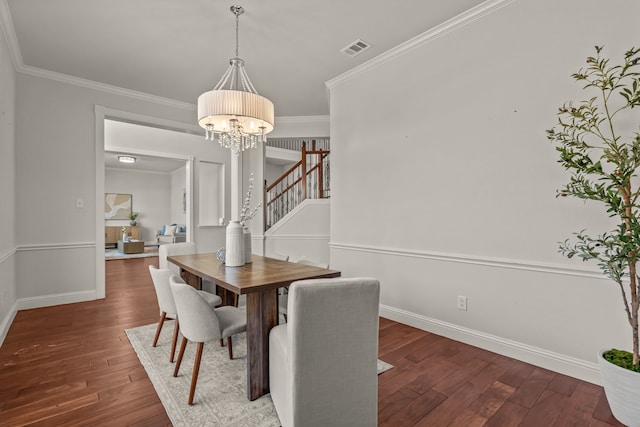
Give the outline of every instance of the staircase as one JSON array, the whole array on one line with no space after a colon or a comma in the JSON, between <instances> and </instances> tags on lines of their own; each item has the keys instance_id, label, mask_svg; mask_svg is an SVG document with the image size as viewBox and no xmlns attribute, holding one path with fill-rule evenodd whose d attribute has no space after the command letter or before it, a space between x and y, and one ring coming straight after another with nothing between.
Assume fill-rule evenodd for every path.
<instances>
[{"instance_id":1,"label":"staircase","mask_svg":"<svg viewBox=\"0 0 640 427\"><path fill-rule=\"evenodd\" d=\"M325 149L317 149L316 140L312 140L310 150L308 150L306 141L301 143L300 160L290 168L279 178L265 187L264 206L265 231L274 225L303 201L309 199L328 199L330 195L330 180L329 157L330 151Z\"/></svg>"}]
</instances>

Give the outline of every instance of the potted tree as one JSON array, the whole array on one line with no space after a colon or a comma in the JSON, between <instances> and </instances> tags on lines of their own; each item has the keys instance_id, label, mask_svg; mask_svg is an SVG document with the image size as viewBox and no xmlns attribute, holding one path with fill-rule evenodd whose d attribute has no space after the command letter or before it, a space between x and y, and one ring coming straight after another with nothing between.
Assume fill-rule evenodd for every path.
<instances>
[{"instance_id":1,"label":"potted tree","mask_svg":"<svg viewBox=\"0 0 640 427\"><path fill-rule=\"evenodd\" d=\"M640 278L638 274L640 252L640 179L636 173L640 165L640 109L634 108L640 106L640 49L633 48L625 53L622 63L614 64L602 56L602 47L595 46L596 55L587 59L587 66L571 76L578 82L584 84L584 90L594 95L587 100L565 103L558 111L558 121L554 128L547 131L547 136L554 144L560 155L559 163L570 172L569 182L557 192L560 197L570 196L602 203L608 215L616 221L615 229L594 236L584 231L576 233L573 241L567 240L560 244L560 252L569 258L576 256L584 261L596 260L603 273L617 284L632 333L632 352L611 349L601 351L598 356L605 392L614 416L627 426L640 426L640 370L638 324L638 314L640 303Z\"/></svg>"}]
</instances>

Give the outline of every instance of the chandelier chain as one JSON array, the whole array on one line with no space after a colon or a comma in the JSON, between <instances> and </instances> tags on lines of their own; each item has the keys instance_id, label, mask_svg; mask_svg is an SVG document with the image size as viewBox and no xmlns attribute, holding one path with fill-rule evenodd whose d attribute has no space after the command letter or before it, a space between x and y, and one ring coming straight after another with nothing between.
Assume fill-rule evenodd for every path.
<instances>
[{"instance_id":1,"label":"chandelier chain","mask_svg":"<svg viewBox=\"0 0 640 427\"><path fill-rule=\"evenodd\" d=\"M242 9L236 9L235 8L234 13L236 17L236 23L235 21L236 26L235 31L236 35L235 54L236 57L239 57L239 15L243 12L239 11Z\"/></svg>"}]
</instances>

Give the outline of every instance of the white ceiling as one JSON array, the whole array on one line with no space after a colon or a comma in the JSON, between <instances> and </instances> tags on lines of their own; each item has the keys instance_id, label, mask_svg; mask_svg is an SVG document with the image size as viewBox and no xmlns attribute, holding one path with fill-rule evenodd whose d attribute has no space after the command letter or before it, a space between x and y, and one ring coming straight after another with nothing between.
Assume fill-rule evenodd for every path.
<instances>
[{"instance_id":1,"label":"white ceiling","mask_svg":"<svg viewBox=\"0 0 640 427\"><path fill-rule=\"evenodd\" d=\"M168 173L185 166L186 162L187 161L153 156L146 155L132 154L121 152L104 152L104 160L105 168L138 171L150 171ZM137 161L133 164L126 164L118 162L118 156L122 156L122 155L135 157Z\"/></svg>"},{"instance_id":2,"label":"white ceiling","mask_svg":"<svg viewBox=\"0 0 640 427\"><path fill-rule=\"evenodd\" d=\"M166 0L0 0L8 4L15 34L9 34L10 44L19 49L17 60L20 66L37 68L193 104L201 93L210 89L218 82L234 53L235 16L228 10L233 3L245 7L245 12L240 18L240 56L245 60L247 71L259 93L273 100L277 117L328 115L329 107L325 82L380 54L483 2L479 0L404 0L395 2L362 0L257 0ZM339 51L357 39L361 39L374 46L357 57L349 57Z\"/></svg>"}]
</instances>

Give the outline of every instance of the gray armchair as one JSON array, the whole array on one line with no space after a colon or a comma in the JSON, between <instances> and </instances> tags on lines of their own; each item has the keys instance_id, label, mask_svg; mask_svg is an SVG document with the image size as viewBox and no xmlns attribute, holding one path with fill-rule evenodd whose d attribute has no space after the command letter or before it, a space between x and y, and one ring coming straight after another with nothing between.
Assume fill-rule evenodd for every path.
<instances>
[{"instance_id":1,"label":"gray armchair","mask_svg":"<svg viewBox=\"0 0 640 427\"><path fill-rule=\"evenodd\" d=\"M271 396L283 427L302 426L306 427L325 426L373 427L377 425L377 361L378 341L379 281L369 278L338 278L309 280L294 282L289 289L288 308L288 324L277 326L271 330L269 340L269 372Z\"/></svg>"}]
</instances>

